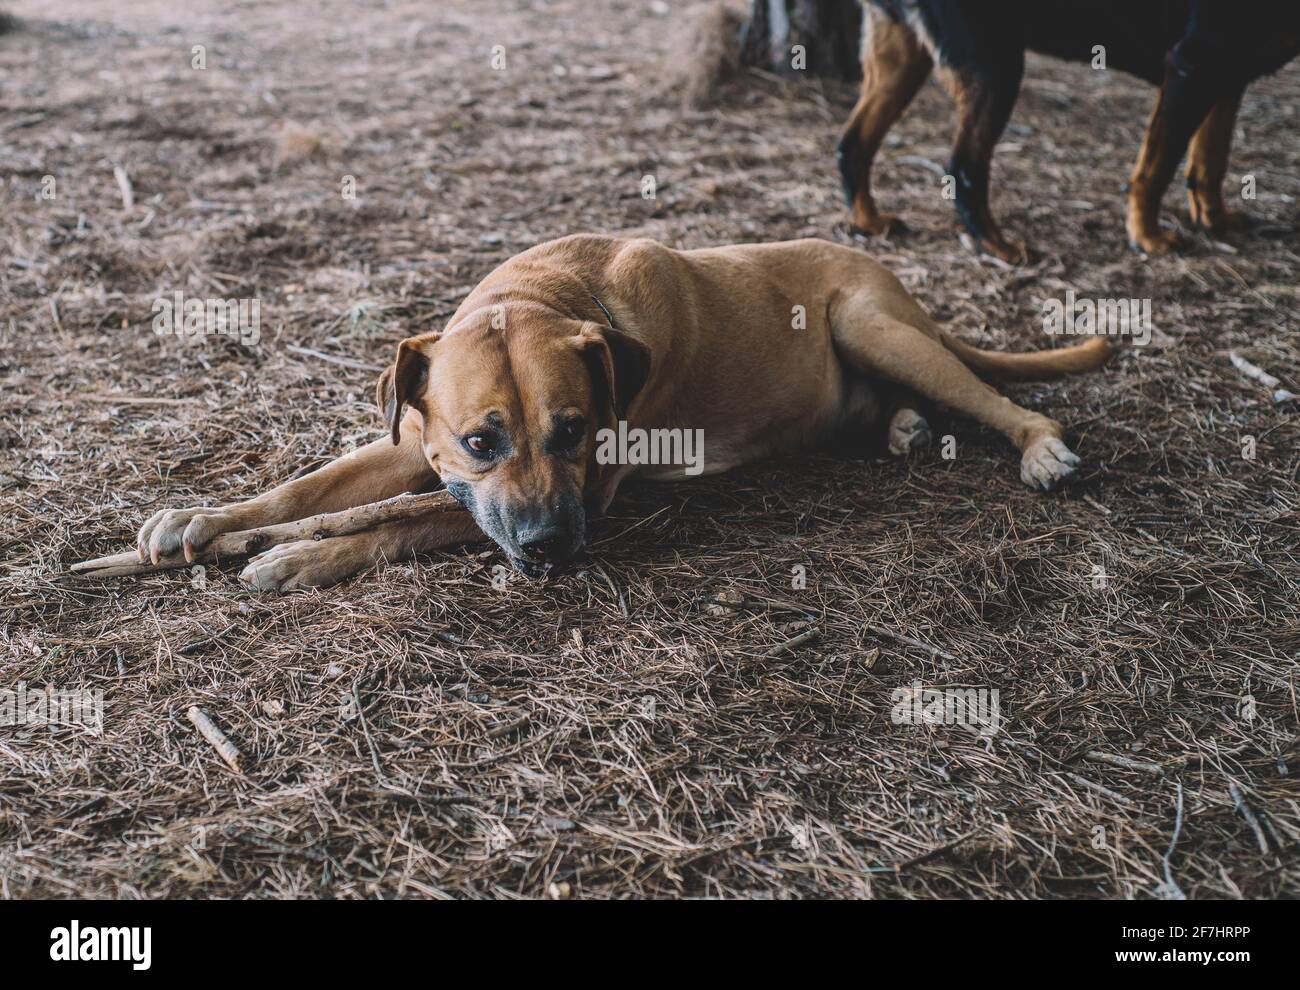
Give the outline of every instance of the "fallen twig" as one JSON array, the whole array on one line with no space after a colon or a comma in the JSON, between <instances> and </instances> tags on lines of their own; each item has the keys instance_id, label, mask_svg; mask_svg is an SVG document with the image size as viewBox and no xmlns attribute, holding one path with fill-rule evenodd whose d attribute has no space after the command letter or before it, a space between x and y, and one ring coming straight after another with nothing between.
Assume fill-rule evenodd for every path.
<instances>
[{"instance_id":1,"label":"fallen twig","mask_svg":"<svg viewBox=\"0 0 1300 990\"><path fill-rule=\"evenodd\" d=\"M1090 789L1124 806L1131 806L1135 803L1126 797L1115 792L1094 781L1077 774L1067 772L1063 775L1083 787Z\"/></svg>"},{"instance_id":2,"label":"fallen twig","mask_svg":"<svg viewBox=\"0 0 1300 990\"><path fill-rule=\"evenodd\" d=\"M356 708L357 716L370 752L377 780L382 784L387 784L377 749L370 733L360 695L359 682L353 681L352 695Z\"/></svg>"},{"instance_id":3,"label":"fallen twig","mask_svg":"<svg viewBox=\"0 0 1300 990\"><path fill-rule=\"evenodd\" d=\"M133 188L129 177L125 169L120 166L114 166L114 176L120 192L124 211L130 212L133 208L134 204Z\"/></svg>"},{"instance_id":4,"label":"fallen twig","mask_svg":"<svg viewBox=\"0 0 1300 990\"><path fill-rule=\"evenodd\" d=\"M1083 500L1099 511L1104 515L1108 516L1112 514L1112 510L1106 507L1088 495L1084 495Z\"/></svg>"},{"instance_id":5,"label":"fallen twig","mask_svg":"<svg viewBox=\"0 0 1300 990\"><path fill-rule=\"evenodd\" d=\"M1104 763L1128 769L1150 773L1159 774L1163 772L1163 768L1157 764L1096 750L1085 753L1085 759L1093 762Z\"/></svg>"},{"instance_id":6,"label":"fallen twig","mask_svg":"<svg viewBox=\"0 0 1300 990\"><path fill-rule=\"evenodd\" d=\"M820 636L820 628L814 626L788 639L766 653L764 658L769 659L778 657L797 648L802 645Z\"/></svg>"},{"instance_id":7,"label":"fallen twig","mask_svg":"<svg viewBox=\"0 0 1300 990\"><path fill-rule=\"evenodd\" d=\"M922 864L943 854L980 832L980 827L976 826L970 830L941 845L895 865L891 869L898 872L913 866Z\"/></svg>"},{"instance_id":8,"label":"fallen twig","mask_svg":"<svg viewBox=\"0 0 1300 990\"><path fill-rule=\"evenodd\" d=\"M738 591L735 600L719 596L705 596L700 600L707 605L720 607L736 611L749 606L764 606L770 609L794 612L809 617L814 617L815 613L806 606L774 598L758 596Z\"/></svg>"},{"instance_id":9,"label":"fallen twig","mask_svg":"<svg viewBox=\"0 0 1300 990\"><path fill-rule=\"evenodd\" d=\"M910 155L900 155L895 160L897 164L919 166L941 177L945 176L948 173L944 166L933 160L922 156Z\"/></svg>"},{"instance_id":10,"label":"fallen twig","mask_svg":"<svg viewBox=\"0 0 1300 990\"><path fill-rule=\"evenodd\" d=\"M210 719L205 713L196 706L191 706L188 710L187 715L198 731L216 750L226 763L237 773L243 774L240 764L241 754L237 748Z\"/></svg>"},{"instance_id":11,"label":"fallen twig","mask_svg":"<svg viewBox=\"0 0 1300 990\"><path fill-rule=\"evenodd\" d=\"M353 369L379 372L384 370L383 366L373 364L331 354L317 350L296 345L287 345L286 350L301 356L311 357L326 362Z\"/></svg>"},{"instance_id":12,"label":"fallen twig","mask_svg":"<svg viewBox=\"0 0 1300 990\"><path fill-rule=\"evenodd\" d=\"M69 396L69 400L110 403L120 405L147 405L182 406L192 403L197 399L187 398L182 399L161 397L127 396L103 393L85 392Z\"/></svg>"},{"instance_id":13,"label":"fallen twig","mask_svg":"<svg viewBox=\"0 0 1300 990\"><path fill-rule=\"evenodd\" d=\"M1234 801L1235 809L1247 822L1253 830L1258 845L1262 854L1269 855L1269 847L1259 821L1253 811L1246 802L1244 795L1234 780L1229 780L1229 791Z\"/></svg>"},{"instance_id":14,"label":"fallen twig","mask_svg":"<svg viewBox=\"0 0 1300 990\"><path fill-rule=\"evenodd\" d=\"M1173 900L1185 900L1186 896L1174 879L1171 872L1170 861L1180 834L1183 822L1183 794L1180 781L1176 786L1176 811L1175 826L1169 847L1162 858L1164 875L1165 880L1161 892L1162 898Z\"/></svg>"},{"instance_id":15,"label":"fallen twig","mask_svg":"<svg viewBox=\"0 0 1300 990\"><path fill-rule=\"evenodd\" d=\"M206 635L204 638L187 644L179 648L176 652L182 655L189 655L198 651L203 647L219 640L238 627L239 623L231 623L218 633Z\"/></svg>"},{"instance_id":16,"label":"fallen twig","mask_svg":"<svg viewBox=\"0 0 1300 990\"><path fill-rule=\"evenodd\" d=\"M869 624L864 624L867 630L877 635L886 637L922 650L937 658L957 662L959 658L943 650L906 635L882 627Z\"/></svg>"},{"instance_id":17,"label":"fallen twig","mask_svg":"<svg viewBox=\"0 0 1300 990\"><path fill-rule=\"evenodd\" d=\"M1295 393L1279 387L1280 380L1242 357L1234 351L1229 351L1227 355L1231 363L1245 376L1273 390L1272 398L1276 404L1296 397Z\"/></svg>"},{"instance_id":18,"label":"fallen twig","mask_svg":"<svg viewBox=\"0 0 1300 990\"><path fill-rule=\"evenodd\" d=\"M74 563L65 574L86 577L113 577L158 572L192 565L248 557L282 543L344 535L368 529L386 522L443 511L462 511L460 504L444 491L423 494L407 495L296 521L218 535L190 561L180 554L161 559L157 564L140 561L137 552L131 551Z\"/></svg>"},{"instance_id":19,"label":"fallen twig","mask_svg":"<svg viewBox=\"0 0 1300 990\"><path fill-rule=\"evenodd\" d=\"M488 730L485 735L487 739L496 739L501 738L511 733L528 725L531 720L529 714L506 723L498 725Z\"/></svg>"}]
</instances>

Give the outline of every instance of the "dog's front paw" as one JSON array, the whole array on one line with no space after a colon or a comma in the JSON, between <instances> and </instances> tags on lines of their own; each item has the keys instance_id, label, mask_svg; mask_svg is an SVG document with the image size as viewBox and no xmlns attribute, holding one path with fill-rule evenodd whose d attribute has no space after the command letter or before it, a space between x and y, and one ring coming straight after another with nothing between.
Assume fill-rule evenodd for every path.
<instances>
[{"instance_id":1,"label":"dog's front paw","mask_svg":"<svg viewBox=\"0 0 1300 990\"><path fill-rule=\"evenodd\" d=\"M1080 460L1063 442L1055 437L1047 436L1034 441L1026 448L1022 456L1021 473L1022 481L1033 489L1050 490L1074 471Z\"/></svg>"},{"instance_id":2,"label":"dog's front paw","mask_svg":"<svg viewBox=\"0 0 1300 990\"><path fill-rule=\"evenodd\" d=\"M319 540L307 540L281 544L253 558L240 573L239 580L252 591L285 593L293 590L328 586L354 573L360 568L347 552L346 536Z\"/></svg>"},{"instance_id":3,"label":"dog's front paw","mask_svg":"<svg viewBox=\"0 0 1300 990\"><path fill-rule=\"evenodd\" d=\"M170 557L183 550L187 563L216 536L243 528L233 513L217 508L192 508L158 511L142 526L137 536L137 552L141 561L157 564L163 558Z\"/></svg>"}]
</instances>

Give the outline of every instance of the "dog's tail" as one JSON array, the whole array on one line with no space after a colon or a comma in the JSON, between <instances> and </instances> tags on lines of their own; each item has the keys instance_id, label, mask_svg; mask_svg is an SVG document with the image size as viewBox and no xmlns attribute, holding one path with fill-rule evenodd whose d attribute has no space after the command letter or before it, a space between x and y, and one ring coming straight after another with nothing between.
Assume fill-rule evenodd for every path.
<instances>
[{"instance_id":1,"label":"dog's tail","mask_svg":"<svg viewBox=\"0 0 1300 990\"><path fill-rule=\"evenodd\" d=\"M1011 353L982 350L967 344L941 330L941 338L945 346L973 371L985 378L1013 381L1031 381L1051 379L1065 375L1095 370L1107 362L1113 350L1106 338L1098 336L1082 344L1049 350L1023 353Z\"/></svg>"}]
</instances>

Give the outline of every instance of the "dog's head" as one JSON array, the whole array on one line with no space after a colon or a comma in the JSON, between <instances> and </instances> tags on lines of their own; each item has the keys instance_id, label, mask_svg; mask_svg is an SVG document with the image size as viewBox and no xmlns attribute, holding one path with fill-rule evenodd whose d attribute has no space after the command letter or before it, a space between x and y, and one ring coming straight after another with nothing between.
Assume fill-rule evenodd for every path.
<instances>
[{"instance_id":1,"label":"dog's head","mask_svg":"<svg viewBox=\"0 0 1300 990\"><path fill-rule=\"evenodd\" d=\"M648 378L650 355L644 344L606 324L569 319L534 302L481 307L463 316L444 333L429 333L401 341L393 365L382 374L377 387L378 404L389 422L394 443L398 443L405 405L422 414L422 451L451 494L472 513L478 526L504 550L515 568L531 578L540 578L568 562L584 544L586 524L585 496L593 470L597 430L615 425Z\"/></svg>"}]
</instances>

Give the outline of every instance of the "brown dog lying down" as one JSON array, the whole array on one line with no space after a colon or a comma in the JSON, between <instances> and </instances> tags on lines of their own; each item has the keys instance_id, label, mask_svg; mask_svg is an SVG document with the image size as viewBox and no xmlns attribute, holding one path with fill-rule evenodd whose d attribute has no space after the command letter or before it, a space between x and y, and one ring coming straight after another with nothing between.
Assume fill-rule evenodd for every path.
<instances>
[{"instance_id":1,"label":"brown dog lying down","mask_svg":"<svg viewBox=\"0 0 1300 990\"><path fill-rule=\"evenodd\" d=\"M1078 464L1057 421L1013 404L980 377L1031 380L1098 368L1109 355L1105 339L1040 353L1004 354L975 349L943 333L889 272L857 250L816 240L677 251L651 241L578 234L534 247L496 269L463 301L446 330L405 339L378 384L378 399L392 430L387 436L249 501L229 506L159 511L139 531L141 560L184 551L188 559L217 534L295 520L443 485L467 510L389 523L363 533L280 545L250 561L240 578L256 590L279 590L328 585L379 562L491 537L529 577L541 577L570 560L584 543L587 511L604 511L623 480L633 475L660 480L717 472L772 454L812 445L837 431L887 423L889 450L901 456L930 440L920 409L923 399L941 403L1004 432L1021 452L1021 479L1032 487L1050 489ZM620 456L610 456L620 429L624 440L655 429L702 440L702 457L688 464L640 463L635 442Z\"/></svg>"}]
</instances>

